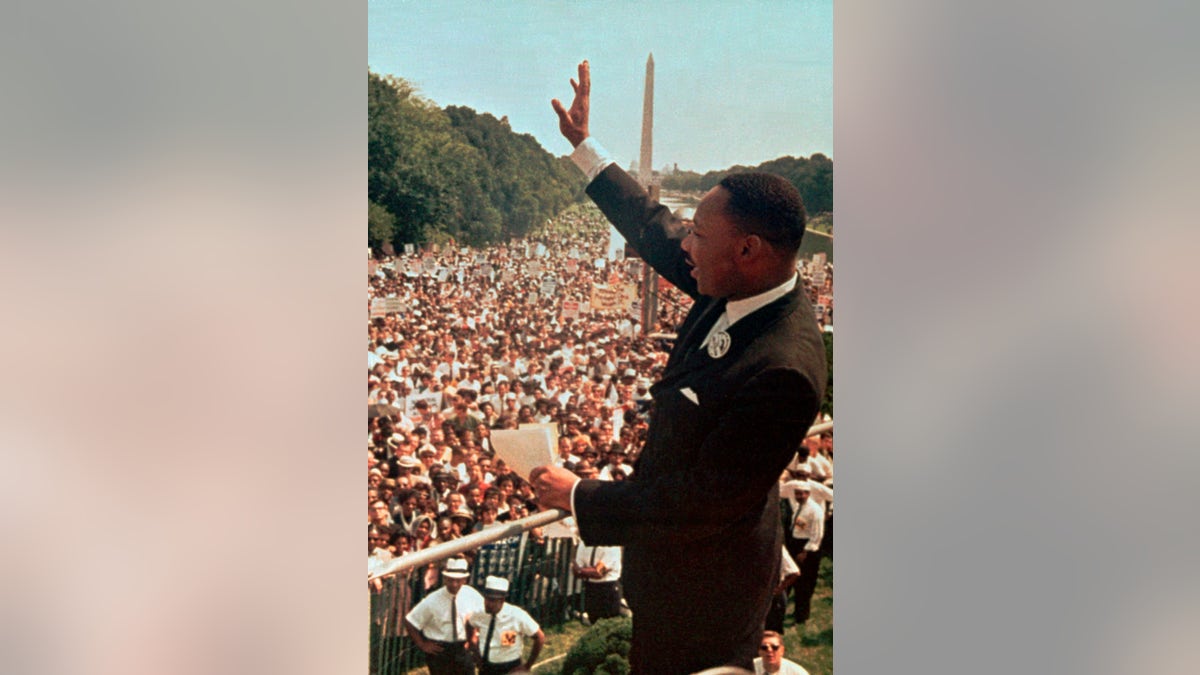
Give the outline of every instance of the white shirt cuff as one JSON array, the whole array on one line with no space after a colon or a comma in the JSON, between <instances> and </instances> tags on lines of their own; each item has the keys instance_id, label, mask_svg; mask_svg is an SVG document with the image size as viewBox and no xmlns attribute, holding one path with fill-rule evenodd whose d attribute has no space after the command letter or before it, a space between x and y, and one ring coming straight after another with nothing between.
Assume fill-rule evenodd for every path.
<instances>
[{"instance_id":1,"label":"white shirt cuff","mask_svg":"<svg viewBox=\"0 0 1200 675\"><path fill-rule=\"evenodd\" d=\"M571 515L574 516L575 514L575 496L576 490L582 479L577 479L574 483L571 489L570 500L570 507Z\"/></svg>"},{"instance_id":2,"label":"white shirt cuff","mask_svg":"<svg viewBox=\"0 0 1200 675\"><path fill-rule=\"evenodd\" d=\"M589 183L614 161L603 147L591 137L589 136L575 148L570 157L575 165L586 174Z\"/></svg>"}]
</instances>

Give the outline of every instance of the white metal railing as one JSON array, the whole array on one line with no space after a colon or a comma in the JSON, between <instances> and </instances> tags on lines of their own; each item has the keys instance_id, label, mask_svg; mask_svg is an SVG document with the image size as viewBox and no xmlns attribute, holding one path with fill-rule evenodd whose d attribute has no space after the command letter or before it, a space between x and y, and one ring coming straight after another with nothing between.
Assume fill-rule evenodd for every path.
<instances>
[{"instance_id":1,"label":"white metal railing","mask_svg":"<svg viewBox=\"0 0 1200 675\"><path fill-rule=\"evenodd\" d=\"M407 553L391 561L376 573L369 575L368 580L394 575L424 565L437 562L493 542L511 537L519 536L526 531L551 524L570 516L569 512L559 509L551 509L517 520L473 533L448 542L443 542L426 549ZM820 434L833 429L833 421L812 425L806 433L806 437Z\"/></svg>"}]
</instances>

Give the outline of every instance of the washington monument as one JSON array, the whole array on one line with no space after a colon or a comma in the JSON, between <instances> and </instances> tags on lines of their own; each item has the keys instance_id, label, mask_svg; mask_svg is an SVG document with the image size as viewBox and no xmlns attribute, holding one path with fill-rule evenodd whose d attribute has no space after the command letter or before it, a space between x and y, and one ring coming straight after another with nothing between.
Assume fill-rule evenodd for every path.
<instances>
[{"instance_id":1,"label":"washington monument","mask_svg":"<svg viewBox=\"0 0 1200 675\"><path fill-rule=\"evenodd\" d=\"M653 196L658 197L650 188L653 182L652 157L653 103L654 81L654 63L653 56L651 52L647 60L646 69L641 144L638 168L638 176L641 182Z\"/></svg>"}]
</instances>

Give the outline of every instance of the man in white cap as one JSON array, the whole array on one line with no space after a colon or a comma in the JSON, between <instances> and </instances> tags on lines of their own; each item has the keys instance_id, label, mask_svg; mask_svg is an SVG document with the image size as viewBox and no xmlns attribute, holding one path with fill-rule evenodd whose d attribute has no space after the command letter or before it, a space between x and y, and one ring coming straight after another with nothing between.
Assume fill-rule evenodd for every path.
<instances>
[{"instance_id":1,"label":"man in white cap","mask_svg":"<svg viewBox=\"0 0 1200 675\"><path fill-rule=\"evenodd\" d=\"M509 580L500 577L488 576L483 590L484 612L472 614L469 620L472 630L471 639L472 649L480 664L480 675L503 675L509 673L529 672L539 655L546 638L538 623L523 609L506 602L509 589ZM533 642L527 662L521 662L525 638L531 638Z\"/></svg>"},{"instance_id":2,"label":"man in white cap","mask_svg":"<svg viewBox=\"0 0 1200 675\"><path fill-rule=\"evenodd\" d=\"M405 623L409 635L419 649L425 653L430 675L475 675L475 667L467 647L468 639L467 618L484 610L484 600L477 590L465 585L468 574L468 562L461 558L453 558L447 561L442 573L443 587L424 598L406 617Z\"/></svg>"}]
</instances>

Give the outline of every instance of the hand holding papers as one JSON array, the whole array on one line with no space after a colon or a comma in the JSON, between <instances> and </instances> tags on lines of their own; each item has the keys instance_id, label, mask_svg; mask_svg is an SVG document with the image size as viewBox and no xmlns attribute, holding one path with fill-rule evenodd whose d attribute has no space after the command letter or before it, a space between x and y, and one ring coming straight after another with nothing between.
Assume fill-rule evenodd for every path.
<instances>
[{"instance_id":1,"label":"hand holding papers","mask_svg":"<svg viewBox=\"0 0 1200 675\"><path fill-rule=\"evenodd\" d=\"M499 457L520 476L528 478L535 467L553 464L555 457L552 437L549 429L542 427L529 427L515 430L493 430L490 435L492 445Z\"/></svg>"}]
</instances>

